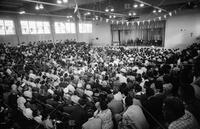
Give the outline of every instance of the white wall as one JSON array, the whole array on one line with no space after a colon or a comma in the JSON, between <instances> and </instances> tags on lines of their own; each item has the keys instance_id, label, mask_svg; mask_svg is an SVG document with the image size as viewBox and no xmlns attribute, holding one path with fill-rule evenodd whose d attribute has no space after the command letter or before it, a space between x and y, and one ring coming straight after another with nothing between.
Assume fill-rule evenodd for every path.
<instances>
[{"instance_id":1,"label":"white wall","mask_svg":"<svg viewBox=\"0 0 200 129\"><path fill-rule=\"evenodd\" d=\"M55 34L54 23L56 21L63 21L67 20L65 18L49 17L34 16L24 15L4 14L0 14L0 19L10 19L14 21L16 33L15 35L8 35L4 36L0 35L0 43L6 43L10 42L12 45L16 45L19 43L26 42L26 43L38 41L43 40L51 40L53 41L70 39L68 40L74 40L74 39L80 42L93 43L93 45L103 46L112 44L111 43L111 31L110 24L101 22L95 23L93 23L92 28L92 33L85 33L83 34L79 33L78 29L78 25L76 25L76 33L74 34ZM43 34L37 35L39 34L33 35L22 35L21 31L20 20L41 20L48 21L50 22L51 30L51 34ZM98 40L96 39L97 37L98 39Z\"/></svg>"},{"instance_id":2,"label":"white wall","mask_svg":"<svg viewBox=\"0 0 200 129\"><path fill-rule=\"evenodd\" d=\"M91 43L95 46L104 46L111 45L111 28L110 24L102 22L97 22L99 23L93 23L92 26L92 33L78 33L78 41L83 42Z\"/></svg>"},{"instance_id":3,"label":"white wall","mask_svg":"<svg viewBox=\"0 0 200 129\"><path fill-rule=\"evenodd\" d=\"M96 24L93 24L93 31L92 35L93 45L96 46L106 46L111 45L111 25L107 23L100 23Z\"/></svg>"},{"instance_id":4,"label":"white wall","mask_svg":"<svg viewBox=\"0 0 200 129\"><path fill-rule=\"evenodd\" d=\"M200 35L200 10L187 10L180 12L176 15L169 18L166 23L165 40L165 48L178 48L182 49L190 45L194 41L196 37Z\"/></svg>"}]
</instances>

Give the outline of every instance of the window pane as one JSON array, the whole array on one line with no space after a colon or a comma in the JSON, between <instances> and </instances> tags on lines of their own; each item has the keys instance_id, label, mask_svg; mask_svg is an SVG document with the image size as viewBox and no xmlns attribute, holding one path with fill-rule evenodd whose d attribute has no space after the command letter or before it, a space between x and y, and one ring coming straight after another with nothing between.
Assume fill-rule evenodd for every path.
<instances>
[{"instance_id":1,"label":"window pane","mask_svg":"<svg viewBox=\"0 0 200 129\"><path fill-rule=\"evenodd\" d=\"M6 35L13 34L15 34L15 30L14 23L12 20L6 20L4 21L5 27Z\"/></svg>"},{"instance_id":2,"label":"window pane","mask_svg":"<svg viewBox=\"0 0 200 129\"><path fill-rule=\"evenodd\" d=\"M76 33L76 30L75 23L71 23L71 27L70 25L71 29L71 33Z\"/></svg>"},{"instance_id":3,"label":"window pane","mask_svg":"<svg viewBox=\"0 0 200 129\"><path fill-rule=\"evenodd\" d=\"M44 28L44 33L46 34L50 34L50 26L49 22L43 22Z\"/></svg>"},{"instance_id":4,"label":"window pane","mask_svg":"<svg viewBox=\"0 0 200 129\"><path fill-rule=\"evenodd\" d=\"M66 28L64 23L60 22L55 22L55 32L58 33L66 33Z\"/></svg>"},{"instance_id":5,"label":"window pane","mask_svg":"<svg viewBox=\"0 0 200 129\"><path fill-rule=\"evenodd\" d=\"M60 24L59 28L60 26L60 32L62 33L66 33L66 31L65 24L61 22L60 22L59 26Z\"/></svg>"},{"instance_id":6,"label":"window pane","mask_svg":"<svg viewBox=\"0 0 200 129\"><path fill-rule=\"evenodd\" d=\"M70 23L65 23L66 29L66 33L71 33L71 28Z\"/></svg>"},{"instance_id":7,"label":"window pane","mask_svg":"<svg viewBox=\"0 0 200 129\"><path fill-rule=\"evenodd\" d=\"M22 34L29 34L29 30L28 21L20 21L21 26Z\"/></svg>"},{"instance_id":8,"label":"window pane","mask_svg":"<svg viewBox=\"0 0 200 129\"><path fill-rule=\"evenodd\" d=\"M36 21L37 29L37 34L43 34L44 33L43 22L39 21L37 23Z\"/></svg>"},{"instance_id":9,"label":"window pane","mask_svg":"<svg viewBox=\"0 0 200 129\"><path fill-rule=\"evenodd\" d=\"M79 23L79 32L82 33L92 33L92 24Z\"/></svg>"},{"instance_id":10,"label":"window pane","mask_svg":"<svg viewBox=\"0 0 200 129\"><path fill-rule=\"evenodd\" d=\"M79 32L82 33L83 33L83 24L79 23Z\"/></svg>"},{"instance_id":11,"label":"window pane","mask_svg":"<svg viewBox=\"0 0 200 129\"><path fill-rule=\"evenodd\" d=\"M5 35L5 34L4 21L2 20L0 20L0 35Z\"/></svg>"},{"instance_id":12,"label":"window pane","mask_svg":"<svg viewBox=\"0 0 200 129\"><path fill-rule=\"evenodd\" d=\"M66 33L75 33L76 32L75 27L75 23L65 23L66 27Z\"/></svg>"},{"instance_id":13,"label":"window pane","mask_svg":"<svg viewBox=\"0 0 200 129\"><path fill-rule=\"evenodd\" d=\"M59 22L55 22L55 33L61 33L60 30L60 26Z\"/></svg>"},{"instance_id":14,"label":"window pane","mask_svg":"<svg viewBox=\"0 0 200 129\"><path fill-rule=\"evenodd\" d=\"M88 33L92 33L92 24L87 24L87 31Z\"/></svg>"},{"instance_id":15,"label":"window pane","mask_svg":"<svg viewBox=\"0 0 200 129\"><path fill-rule=\"evenodd\" d=\"M34 21L29 21L29 28L30 34L36 34L37 32L36 26L36 22Z\"/></svg>"}]
</instances>

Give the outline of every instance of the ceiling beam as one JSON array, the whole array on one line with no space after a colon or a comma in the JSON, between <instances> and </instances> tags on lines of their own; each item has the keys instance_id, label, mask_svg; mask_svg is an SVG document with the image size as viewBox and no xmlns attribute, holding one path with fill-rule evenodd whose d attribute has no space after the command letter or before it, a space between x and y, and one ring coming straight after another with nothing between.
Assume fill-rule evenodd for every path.
<instances>
[{"instance_id":1,"label":"ceiling beam","mask_svg":"<svg viewBox=\"0 0 200 129\"><path fill-rule=\"evenodd\" d=\"M162 8L151 4L143 1L141 0L134 0L134 1L145 4L146 5L152 7L156 9L161 10L164 12L168 13L170 12Z\"/></svg>"},{"instance_id":2,"label":"ceiling beam","mask_svg":"<svg viewBox=\"0 0 200 129\"><path fill-rule=\"evenodd\" d=\"M40 16L53 17L59 17L66 18L66 16L65 15L61 15L47 14L40 14L36 13L38 14L34 13L26 13L22 15L35 15ZM0 10L0 13L6 13L15 14L19 14L19 12L13 11L8 11Z\"/></svg>"},{"instance_id":3,"label":"ceiling beam","mask_svg":"<svg viewBox=\"0 0 200 129\"><path fill-rule=\"evenodd\" d=\"M46 2L39 1L33 0L22 0L22 1L28 2L41 4L53 6L62 7L65 9L66 8L70 8L67 6L62 4L58 4ZM83 8L79 7L78 9L80 10L94 12L96 13L109 14L120 16L126 16L126 15L118 13L109 13L102 11L90 9ZM75 8L74 6L73 8Z\"/></svg>"}]
</instances>

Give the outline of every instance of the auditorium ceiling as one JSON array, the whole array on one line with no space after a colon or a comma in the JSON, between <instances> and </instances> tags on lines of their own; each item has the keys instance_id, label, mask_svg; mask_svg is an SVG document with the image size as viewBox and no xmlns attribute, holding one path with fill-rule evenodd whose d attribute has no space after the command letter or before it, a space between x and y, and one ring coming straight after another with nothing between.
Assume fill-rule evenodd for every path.
<instances>
[{"instance_id":1,"label":"auditorium ceiling","mask_svg":"<svg viewBox=\"0 0 200 129\"><path fill-rule=\"evenodd\" d=\"M114 19L121 19L132 18L132 20L137 19L141 19L145 17L157 17L160 15L168 14L169 12L178 10L189 9L200 8L200 0L66 0L66 3L57 4L59 3L56 3L60 0L0 0L0 13L4 13L6 12L13 13L17 13L23 10L24 11L28 14L41 14L62 16L66 16L71 15L75 17L78 16L74 14L75 7L76 9L76 4L78 5L79 15L86 17L86 19L91 19L97 16L99 17L106 18L111 18L110 15L114 16L115 15ZM43 4L44 8L45 9L37 10L35 8L37 4ZM106 12L105 8L110 8L110 7L114 8L114 11L112 11ZM128 14L134 13L132 12L136 13L135 14L131 16ZM140 4L145 4L141 7ZM153 13L154 9L156 12ZM89 12L89 15L86 14Z\"/></svg>"}]
</instances>

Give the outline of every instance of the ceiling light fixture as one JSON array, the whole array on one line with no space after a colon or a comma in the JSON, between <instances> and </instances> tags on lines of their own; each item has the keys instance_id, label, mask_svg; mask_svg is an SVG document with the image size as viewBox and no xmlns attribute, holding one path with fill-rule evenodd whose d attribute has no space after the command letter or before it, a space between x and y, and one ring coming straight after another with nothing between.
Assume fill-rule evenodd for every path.
<instances>
[{"instance_id":1,"label":"ceiling light fixture","mask_svg":"<svg viewBox=\"0 0 200 129\"><path fill-rule=\"evenodd\" d=\"M142 3L141 2L140 7L144 7L144 4Z\"/></svg>"},{"instance_id":2,"label":"ceiling light fixture","mask_svg":"<svg viewBox=\"0 0 200 129\"><path fill-rule=\"evenodd\" d=\"M44 8L43 4L40 4L39 7L40 9L44 9Z\"/></svg>"},{"instance_id":3,"label":"ceiling light fixture","mask_svg":"<svg viewBox=\"0 0 200 129\"><path fill-rule=\"evenodd\" d=\"M160 9L157 11L160 13L163 11Z\"/></svg>"},{"instance_id":4,"label":"ceiling light fixture","mask_svg":"<svg viewBox=\"0 0 200 129\"><path fill-rule=\"evenodd\" d=\"M169 16L172 16L172 12L169 12Z\"/></svg>"},{"instance_id":5,"label":"ceiling light fixture","mask_svg":"<svg viewBox=\"0 0 200 129\"><path fill-rule=\"evenodd\" d=\"M158 11L154 10L153 9L153 13L156 13Z\"/></svg>"},{"instance_id":6,"label":"ceiling light fixture","mask_svg":"<svg viewBox=\"0 0 200 129\"><path fill-rule=\"evenodd\" d=\"M68 0L63 0L63 3L68 3Z\"/></svg>"},{"instance_id":7,"label":"ceiling light fixture","mask_svg":"<svg viewBox=\"0 0 200 129\"><path fill-rule=\"evenodd\" d=\"M106 8L105 11L108 12L109 12L109 9Z\"/></svg>"},{"instance_id":8,"label":"ceiling light fixture","mask_svg":"<svg viewBox=\"0 0 200 129\"><path fill-rule=\"evenodd\" d=\"M38 4L36 4L35 9L38 10L40 9Z\"/></svg>"},{"instance_id":9,"label":"ceiling light fixture","mask_svg":"<svg viewBox=\"0 0 200 129\"><path fill-rule=\"evenodd\" d=\"M61 0L57 0L57 3L60 4L63 2Z\"/></svg>"},{"instance_id":10,"label":"ceiling light fixture","mask_svg":"<svg viewBox=\"0 0 200 129\"><path fill-rule=\"evenodd\" d=\"M134 8L137 8L139 6L136 4L134 4Z\"/></svg>"},{"instance_id":11,"label":"ceiling light fixture","mask_svg":"<svg viewBox=\"0 0 200 129\"><path fill-rule=\"evenodd\" d=\"M27 12L23 11L20 11L19 14L25 14Z\"/></svg>"},{"instance_id":12,"label":"ceiling light fixture","mask_svg":"<svg viewBox=\"0 0 200 129\"><path fill-rule=\"evenodd\" d=\"M107 8L106 6L105 12L114 12L114 7L112 6L108 6Z\"/></svg>"},{"instance_id":13,"label":"ceiling light fixture","mask_svg":"<svg viewBox=\"0 0 200 129\"><path fill-rule=\"evenodd\" d=\"M127 14L130 16L135 16L137 14L133 11L132 11Z\"/></svg>"},{"instance_id":14,"label":"ceiling light fixture","mask_svg":"<svg viewBox=\"0 0 200 129\"><path fill-rule=\"evenodd\" d=\"M68 18L72 18L74 17L70 15L68 16L66 17Z\"/></svg>"}]
</instances>

